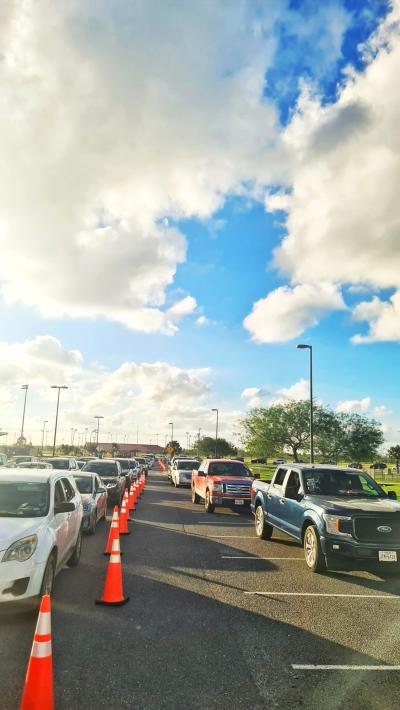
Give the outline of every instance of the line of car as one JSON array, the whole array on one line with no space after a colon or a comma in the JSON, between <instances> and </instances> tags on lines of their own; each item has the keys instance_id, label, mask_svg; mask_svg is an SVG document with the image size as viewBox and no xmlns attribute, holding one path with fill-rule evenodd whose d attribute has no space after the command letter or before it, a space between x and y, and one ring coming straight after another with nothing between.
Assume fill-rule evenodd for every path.
<instances>
[{"instance_id":1,"label":"line of car","mask_svg":"<svg viewBox=\"0 0 400 710\"><path fill-rule=\"evenodd\" d=\"M107 505L120 501L126 488L143 472L147 475L148 469L154 463L153 459L92 459L84 463L82 470L75 466L72 457L56 457L47 462L27 460L24 467L0 467L0 602L22 602L51 592L55 576L65 564L75 566L79 563L83 530L93 534L98 523L106 518ZM43 469L42 462L47 464Z\"/></svg>"},{"instance_id":2,"label":"line of car","mask_svg":"<svg viewBox=\"0 0 400 710\"><path fill-rule=\"evenodd\" d=\"M385 492L367 472L355 469L321 464L278 464L271 483L262 481L240 460L206 459L201 462L182 458L176 458L171 461L168 476L176 486L186 485L191 487L193 504L203 501L206 513L213 514L217 505L242 510L251 510L255 518L255 534L262 539L270 539L275 528L293 538L303 546L306 565L311 572L323 572L328 569L372 569L383 574L400 573L400 505L394 492ZM189 475L189 466L195 463Z\"/></svg>"}]
</instances>

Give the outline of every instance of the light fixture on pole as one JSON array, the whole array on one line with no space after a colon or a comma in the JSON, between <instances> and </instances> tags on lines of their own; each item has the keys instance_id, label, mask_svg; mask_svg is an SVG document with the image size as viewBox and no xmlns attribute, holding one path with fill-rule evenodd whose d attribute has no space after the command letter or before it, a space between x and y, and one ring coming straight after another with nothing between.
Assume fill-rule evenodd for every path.
<instances>
[{"instance_id":1,"label":"light fixture on pole","mask_svg":"<svg viewBox=\"0 0 400 710\"><path fill-rule=\"evenodd\" d=\"M94 417L97 421L96 440L96 447L97 455L99 455L99 433L100 419L101 419L105 418L101 415L100 416L96 416Z\"/></svg>"},{"instance_id":2,"label":"light fixture on pole","mask_svg":"<svg viewBox=\"0 0 400 710\"><path fill-rule=\"evenodd\" d=\"M216 426L215 445L215 458L217 458L217 452L218 432L218 426L219 412L218 408L212 408L211 411L216 412Z\"/></svg>"},{"instance_id":3,"label":"light fixture on pole","mask_svg":"<svg viewBox=\"0 0 400 710\"><path fill-rule=\"evenodd\" d=\"M312 346L308 344L296 344L298 349L309 349L309 356L310 390L310 463L314 463L314 438L313 415L313 365L312 350Z\"/></svg>"},{"instance_id":4,"label":"light fixture on pole","mask_svg":"<svg viewBox=\"0 0 400 710\"><path fill-rule=\"evenodd\" d=\"M24 400L23 414L22 419L21 432L20 436L21 442L21 446L23 443L24 427L25 415L26 408L27 392L29 388L29 384L21 385L21 389L25 391Z\"/></svg>"},{"instance_id":5,"label":"light fixture on pole","mask_svg":"<svg viewBox=\"0 0 400 710\"><path fill-rule=\"evenodd\" d=\"M51 388L56 389L58 390L57 401L56 413L55 426L54 432L53 449L53 456L55 456L56 440L57 431L58 419L59 407L60 393L61 389L68 389L68 386L60 386L52 385Z\"/></svg>"},{"instance_id":6,"label":"light fixture on pole","mask_svg":"<svg viewBox=\"0 0 400 710\"><path fill-rule=\"evenodd\" d=\"M44 438L46 425L48 422L48 420L44 420L43 425L42 434L41 447L42 452L43 450L44 442Z\"/></svg>"},{"instance_id":7,"label":"light fixture on pole","mask_svg":"<svg viewBox=\"0 0 400 710\"><path fill-rule=\"evenodd\" d=\"M174 426L173 422L169 422L169 424L171 427L171 443L174 439L173 438L174 435L173 432Z\"/></svg>"}]
</instances>

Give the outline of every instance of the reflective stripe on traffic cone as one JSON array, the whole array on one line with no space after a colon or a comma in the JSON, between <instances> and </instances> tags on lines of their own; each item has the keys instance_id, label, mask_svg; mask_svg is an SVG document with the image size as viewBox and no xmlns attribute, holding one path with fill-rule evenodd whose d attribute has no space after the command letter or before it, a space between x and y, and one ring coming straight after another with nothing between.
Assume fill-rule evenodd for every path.
<instances>
[{"instance_id":1,"label":"reflective stripe on traffic cone","mask_svg":"<svg viewBox=\"0 0 400 710\"><path fill-rule=\"evenodd\" d=\"M120 606L129 601L129 597L124 597L122 583L122 571L120 547L119 539L115 539L112 544L112 549L108 565L107 574L102 598L94 601L98 605L105 605Z\"/></svg>"},{"instance_id":2,"label":"reflective stripe on traffic cone","mask_svg":"<svg viewBox=\"0 0 400 710\"><path fill-rule=\"evenodd\" d=\"M44 595L41 601L36 628L25 680L25 684L21 701L20 710L53 710L54 706L53 693L52 655L51 632L51 603L49 595Z\"/></svg>"},{"instance_id":3,"label":"reflective stripe on traffic cone","mask_svg":"<svg viewBox=\"0 0 400 710\"><path fill-rule=\"evenodd\" d=\"M119 534L122 535L126 535L130 534L130 532L128 528L128 515L125 504L123 501L121 508L119 519Z\"/></svg>"},{"instance_id":4,"label":"reflective stripe on traffic cone","mask_svg":"<svg viewBox=\"0 0 400 710\"><path fill-rule=\"evenodd\" d=\"M134 511L135 509L135 503L134 488L133 484L131 484L130 489L128 500L128 508L129 512L130 510Z\"/></svg>"},{"instance_id":5,"label":"reflective stripe on traffic cone","mask_svg":"<svg viewBox=\"0 0 400 710\"><path fill-rule=\"evenodd\" d=\"M110 555L112 548L112 543L114 539L119 539L119 523L118 506L115 506L114 508L112 520L111 524L107 543L104 551L104 555Z\"/></svg>"},{"instance_id":6,"label":"reflective stripe on traffic cone","mask_svg":"<svg viewBox=\"0 0 400 710\"><path fill-rule=\"evenodd\" d=\"M126 512L126 517L128 522L131 522L132 520L133 519L129 517L129 495L127 490L125 489L124 497L123 499L122 506L125 506Z\"/></svg>"}]
</instances>

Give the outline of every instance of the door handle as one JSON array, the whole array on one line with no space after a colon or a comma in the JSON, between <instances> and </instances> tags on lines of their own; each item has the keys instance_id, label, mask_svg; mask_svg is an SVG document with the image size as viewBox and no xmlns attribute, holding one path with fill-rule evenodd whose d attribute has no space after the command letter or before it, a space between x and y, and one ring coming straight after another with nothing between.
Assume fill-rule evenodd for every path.
<instances>
[{"instance_id":1,"label":"door handle","mask_svg":"<svg viewBox=\"0 0 400 710\"><path fill-rule=\"evenodd\" d=\"M272 495L270 494L268 494L267 497L270 501L272 499Z\"/></svg>"},{"instance_id":2,"label":"door handle","mask_svg":"<svg viewBox=\"0 0 400 710\"><path fill-rule=\"evenodd\" d=\"M285 503L284 499L281 498L279 502L280 502L281 505L284 505Z\"/></svg>"}]
</instances>

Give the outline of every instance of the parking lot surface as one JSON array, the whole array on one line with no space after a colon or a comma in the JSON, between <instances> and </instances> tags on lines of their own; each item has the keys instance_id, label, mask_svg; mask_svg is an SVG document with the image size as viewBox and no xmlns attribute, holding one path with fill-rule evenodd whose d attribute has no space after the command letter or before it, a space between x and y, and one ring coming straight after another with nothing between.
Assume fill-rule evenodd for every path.
<instances>
[{"instance_id":1,"label":"parking lot surface","mask_svg":"<svg viewBox=\"0 0 400 710\"><path fill-rule=\"evenodd\" d=\"M101 595L107 562L102 553L110 523L100 523L95 536L85 536L81 564L75 569L64 569L56 579L53 595L53 651L55 700L57 710L81 708L162 708L174 710L327 708L392 710L399 707L398 675L400 668L400 579L384 579L365 571L313 575L306 569L301 547L276 531L269 542L256 539L251 515L218 508L212 516L205 513L203 506L191 504L190 490L170 487L165 474L152 471L130 528L132 534L121 539L124 589L131 602L120 608L95 606L93 601ZM32 616L0 612L0 709L11 710L18 707L36 619Z\"/></svg>"}]
</instances>

